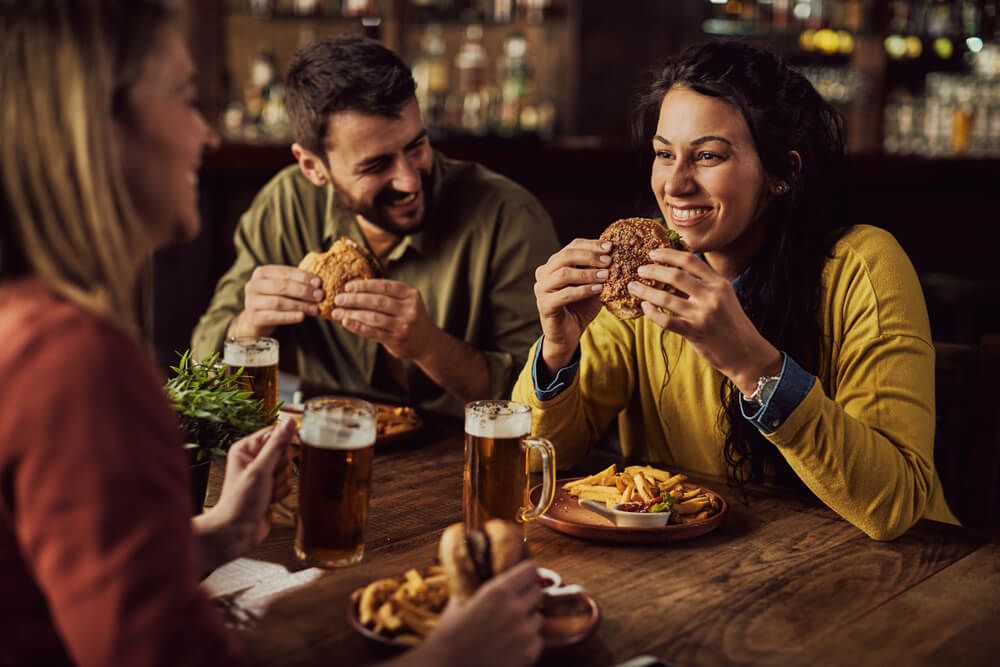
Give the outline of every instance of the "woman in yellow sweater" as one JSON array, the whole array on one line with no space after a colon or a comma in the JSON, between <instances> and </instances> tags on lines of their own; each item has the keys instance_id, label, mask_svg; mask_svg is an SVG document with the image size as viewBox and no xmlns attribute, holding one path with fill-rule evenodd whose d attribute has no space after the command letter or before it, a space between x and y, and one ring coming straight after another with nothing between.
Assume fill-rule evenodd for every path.
<instances>
[{"instance_id":1,"label":"woman in yellow sweater","mask_svg":"<svg viewBox=\"0 0 1000 667\"><path fill-rule=\"evenodd\" d=\"M934 354L926 309L915 271L892 235L870 226L846 226L830 210L844 152L842 121L803 76L764 51L739 43L713 43L687 50L666 64L642 102L639 119L654 154L651 189L667 226L681 234L692 253L663 248L653 251L639 275L677 287L679 294L632 282L628 289L642 300L643 318L621 321L602 307L597 295L607 277L610 245L599 240L575 239L536 271L535 295L544 331L514 389L514 397L535 407L535 433L555 442L562 467L577 462L617 416L623 454L630 459L656 462L710 474L726 474L733 482L802 483L832 509L875 539L893 539L923 517L956 522L945 502L933 464L934 410Z\"/></svg>"}]
</instances>

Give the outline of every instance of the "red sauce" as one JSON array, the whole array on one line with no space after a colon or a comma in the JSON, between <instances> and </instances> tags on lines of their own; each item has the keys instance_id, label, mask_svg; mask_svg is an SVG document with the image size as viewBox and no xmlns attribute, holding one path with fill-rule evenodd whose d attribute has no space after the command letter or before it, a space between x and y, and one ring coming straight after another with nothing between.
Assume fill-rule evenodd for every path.
<instances>
[{"instance_id":1,"label":"red sauce","mask_svg":"<svg viewBox=\"0 0 1000 667\"><path fill-rule=\"evenodd\" d=\"M650 508L654 505L661 503L664 500L662 494L646 502L636 502L621 504L615 508L621 511L643 513L649 513Z\"/></svg>"},{"instance_id":2,"label":"red sauce","mask_svg":"<svg viewBox=\"0 0 1000 667\"><path fill-rule=\"evenodd\" d=\"M617 506L616 509L623 511L641 513L648 513L648 507L643 503L639 503L635 502L633 503L628 503Z\"/></svg>"}]
</instances>

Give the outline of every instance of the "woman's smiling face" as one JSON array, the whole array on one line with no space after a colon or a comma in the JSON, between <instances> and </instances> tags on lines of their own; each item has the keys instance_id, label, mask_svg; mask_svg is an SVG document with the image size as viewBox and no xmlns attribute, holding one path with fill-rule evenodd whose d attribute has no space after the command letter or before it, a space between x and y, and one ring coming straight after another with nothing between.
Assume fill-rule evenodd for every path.
<instances>
[{"instance_id":1,"label":"woman's smiling face","mask_svg":"<svg viewBox=\"0 0 1000 667\"><path fill-rule=\"evenodd\" d=\"M143 67L141 76L129 88L129 107L124 118L116 120L117 139L127 185L134 204L147 229L153 247L160 247L170 242L192 239L200 228L197 174L204 150L217 145L219 140L197 109L197 95L194 83L194 66L180 33L171 26L164 26L160 31Z\"/></svg>"},{"instance_id":2,"label":"woman's smiling face","mask_svg":"<svg viewBox=\"0 0 1000 667\"><path fill-rule=\"evenodd\" d=\"M760 221L760 213L769 200L766 175L747 124L739 110L719 98L703 95L685 87L675 86L662 99L656 133L652 140L655 158L651 173L651 187L667 225L681 235L692 251L704 253L715 269L732 278L740 273L762 242L764 229Z\"/></svg>"}]
</instances>

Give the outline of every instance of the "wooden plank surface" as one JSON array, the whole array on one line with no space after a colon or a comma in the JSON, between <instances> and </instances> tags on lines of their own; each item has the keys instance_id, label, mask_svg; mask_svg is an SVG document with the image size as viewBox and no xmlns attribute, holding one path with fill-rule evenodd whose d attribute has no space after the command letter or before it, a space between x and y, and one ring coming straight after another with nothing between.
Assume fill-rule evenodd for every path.
<instances>
[{"instance_id":1,"label":"wooden plank surface","mask_svg":"<svg viewBox=\"0 0 1000 667\"><path fill-rule=\"evenodd\" d=\"M837 657L830 664L894 664L899 656L907 656L909 664L934 665L995 665L1000 657L1000 543L992 542L966 556L838 630L817 649Z\"/></svg>"},{"instance_id":2,"label":"wooden plank surface","mask_svg":"<svg viewBox=\"0 0 1000 667\"><path fill-rule=\"evenodd\" d=\"M547 656L544 665L607 666L648 652L678 665L749 664L908 664L956 659L955 664L982 664L1000 653L1000 634L984 632L984 624L997 623L997 546L948 527L924 521L895 542L874 542L814 500L754 491L747 507L722 483L698 480L725 495L731 510L719 530L689 541L655 545L624 545L586 541L560 534L536 523L528 527L528 540L538 564L558 571L567 583L581 584L600 604L604 618L597 632L585 643L561 655ZM441 431L431 428L407 444L377 452L365 560L357 566L323 573L319 579L274 601L258 624L246 634L254 661L268 665L326 664L349 657L350 664L370 664L388 655L350 629L346 617L349 593L377 577L396 575L433 562L442 528L461 519L462 436L453 425ZM302 568L292 555L292 528L280 525L253 557L283 564L293 572Z\"/></svg>"}]
</instances>

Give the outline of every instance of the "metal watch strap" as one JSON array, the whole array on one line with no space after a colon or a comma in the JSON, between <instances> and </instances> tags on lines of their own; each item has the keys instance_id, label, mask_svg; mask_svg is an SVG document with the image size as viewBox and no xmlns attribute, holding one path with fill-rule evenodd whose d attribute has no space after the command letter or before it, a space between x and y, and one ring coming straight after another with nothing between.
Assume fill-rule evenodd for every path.
<instances>
[{"instance_id":1,"label":"metal watch strap","mask_svg":"<svg viewBox=\"0 0 1000 667\"><path fill-rule=\"evenodd\" d=\"M774 375L772 376L763 376L759 378L756 387L750 396L744 396L744 399L748 402L763 404L771 394L769 394L761 401L761 394L765 387L770 383L772 383L776 386L782 376L778 375Z\"/></svg>"}]
</instances>

